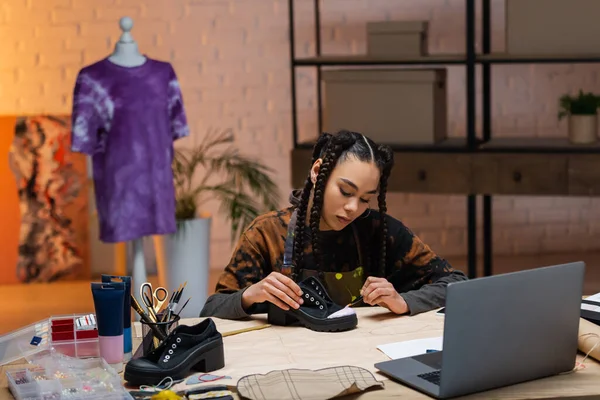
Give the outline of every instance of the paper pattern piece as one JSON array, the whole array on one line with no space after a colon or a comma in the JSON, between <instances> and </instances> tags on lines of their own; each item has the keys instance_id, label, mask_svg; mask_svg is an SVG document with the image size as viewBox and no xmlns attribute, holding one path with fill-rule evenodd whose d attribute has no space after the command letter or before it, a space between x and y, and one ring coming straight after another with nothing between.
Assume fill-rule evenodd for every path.
<instances>
[{"instance_id":1,"label":"paper pattern piece","mask_svg":"<svg viewBox=\"0 0 600 400\"><path fill-rule=\"evenodd\" d=\"M442 350L443 342L443 336L438 337L426 338L385 344L377 346L378 349L392 359L396 359L415 356L416 355L427 353L427 350Z\"/></svg>"},{"instance_id":2,"label":"paper pattern piece","mask_svg":"<svg viewBox=\"0 0 600 400\"><path fill-rule=\"evenodd\" d=\"M330 399L364 391L370 388L383 388L384 384L376 380L372 373L365 369L353 366L339 366L320 370L294 369L272 371L266 374L247 375L238 381L237 391L244 398L254 400L317 400Z\"/></svg>"}]
</instances>

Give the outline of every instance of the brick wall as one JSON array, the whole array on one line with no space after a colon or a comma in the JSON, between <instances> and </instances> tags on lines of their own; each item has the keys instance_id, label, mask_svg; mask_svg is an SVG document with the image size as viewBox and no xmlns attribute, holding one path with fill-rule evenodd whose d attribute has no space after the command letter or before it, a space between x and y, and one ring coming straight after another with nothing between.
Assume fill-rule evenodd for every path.
<instances>
[{"instance_id":1,"label":"brick wall","mask_svg":"<svg viewBox=\"0 0 600 400\"><path fill-rule=\"evenodd\" d=\"M110 54L119 35L118 18L127 15L134 19L133 35L142 52L152 57L172 62L180 78L193 137L180 141L182 146L192 143L210 128L234 128L238 145L247 152L258 156L276 170L285 205L289 188L289 151L291 147L287 0L9 0L0 5L0 114L70 112L73 81L80 68ZM494 245L497 253L516 254L544 251L590 250L600 248L599 200L583 198L496 197L494 201ZM556 121L557 99L563 92L584 88L600 91L599 65L517 65L494 67L494 135L560 136L566 134L566 125ZM464 52L464 0L327 0L322 3L323 52L331 54L358 54L365 51L365 21L385 19L426 19L430 21L430 52ZM402 219L440 253L450 255L466 253L466 202L463 196L391 194L388 202L391 214ZM463 135L465 127L464 68L449 66L449 130L453 136ZM314 75L310 69L300 69L298 77L301 138L310 137L316 126ZM296 0L297 56L313 55L312 0ZM213 229L212 264L219 268L228 260L230 249L228 227L217 212L217 203L203 206L215 214ZM493 2L493 49L503 50L503 0Z\"/></svg>"}]
</instances>

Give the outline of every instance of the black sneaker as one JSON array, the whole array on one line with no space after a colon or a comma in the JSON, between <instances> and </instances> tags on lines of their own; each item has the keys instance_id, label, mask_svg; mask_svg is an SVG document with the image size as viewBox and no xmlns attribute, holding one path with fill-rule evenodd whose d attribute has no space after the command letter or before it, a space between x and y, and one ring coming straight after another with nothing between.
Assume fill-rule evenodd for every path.
<instances>
[{"instance_id":1,"label":"black sneaker","mask_svg":"<svg viewBox=\"0 0 600 400\"><path fill-rule=\"evenodd\" d=\"M316 277L311 276L298 283L299 286L303 292L303 302L298 309L290 308L287 312L269 302L268 319L269 323L275 325L288 325L297 321L302 325L312 330L322 332L329 332L344 331L352 329L357 326L357 316L353 309L349 309L348 313L339 313L340 316L329 317L345 308L333 302L322 284Z\"/></svg>"},{"instance_id":2,"label":"black sneaker","mask_svg":"<svg viewBox=\"0 0 600 400\"><path fill-rule=\"evenodd\" d=\"M131 360L126 364L124 372L124 379L133 385L156 385L167 376L175 380L183 379L189 375L191 369L203 372L210 372L224 367L224 352L222 336L217 330L213 320L209 318L193 326L180 325L153 351L146 356Z\"/></svg>"}]
</instances>

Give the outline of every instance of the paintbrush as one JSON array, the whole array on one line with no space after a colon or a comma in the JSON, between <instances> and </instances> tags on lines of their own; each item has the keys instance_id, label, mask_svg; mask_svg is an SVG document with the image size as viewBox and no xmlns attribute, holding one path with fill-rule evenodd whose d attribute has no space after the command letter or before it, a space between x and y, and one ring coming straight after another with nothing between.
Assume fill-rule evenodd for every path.
<instances>
[{"instance_id":1,"label":"paintbrush","mask_svg":"<svg viewBox=\"0 0 600 400\"><path fill-rule=\"evenodd\" d=\"M188 303L190 301L191 297L189 298L188 299L181 308L177 314L174 314L178 316L179 316L185 307Z\"/></svg>"},{"instance_id":2,"label":"paintbrush","mask_svg":"<svg viewBox=\"0 0 600 400\"><path fill-rule=\"evenodd\" d=\"M144 311L133 295L131 295L131 305L134 310L139 314L141 318L149 327L152 331L160 340L165 340L166 336L156 325L151 319Z\"/></svg>"},{"instance_id":3,"label":"paintbrush","mask_svg":"<svg viewBox=\"0 0 600 400\"><path fill-rule=\"evenodd\" d=\"M363 297L361 294L359 297L347 305L346 307L352 307L363 301ZM390 280L393 276L393 275L397 273L399 271L395 271L385 279L391 282Z\"/></svg>"},{"instance_id":4,"label":"paintbrush","mask_svg":"<svg viewBox=\"0 0 600 400\"><path fill-rule=\"evenodd\" d=\"M363 296L361 294L359 297L352 302L347 305L346 307L352 307L356 305L362 301L363 300Z\"/></svg>"}]
</instances>

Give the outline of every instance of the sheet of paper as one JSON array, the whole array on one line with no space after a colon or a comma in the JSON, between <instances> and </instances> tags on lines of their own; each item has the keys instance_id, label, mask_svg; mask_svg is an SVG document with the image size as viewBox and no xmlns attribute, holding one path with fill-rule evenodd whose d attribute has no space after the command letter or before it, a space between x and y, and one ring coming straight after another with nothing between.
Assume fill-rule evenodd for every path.
<instances>
[{"instance_id":1,"label":"sheet of paper","mask_svg":"<svg viewBox=\"0 0 600 400\"><path fill-rule=\"evenodd\" d=\"M378 349L392 359L396 359L400 358L409 357L425 353L429 350L442 350L443 342L443 337L436 337L412 340L390 343L377 346Z\"/></svg>"},{"instance_id":2,"label":"sheet of paper","mask_svg":"<svg viewBox=\"0 0 600 400\"><path fill-rule=\"evenodd\" d=\"M600 293L596 293L598 294L595 294L586 298L585 300L593 301L596 302L600 302Z\"/></svg>"}]
</instances>

